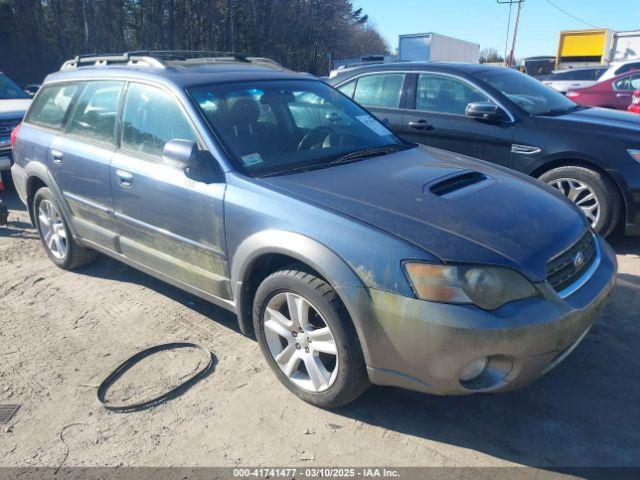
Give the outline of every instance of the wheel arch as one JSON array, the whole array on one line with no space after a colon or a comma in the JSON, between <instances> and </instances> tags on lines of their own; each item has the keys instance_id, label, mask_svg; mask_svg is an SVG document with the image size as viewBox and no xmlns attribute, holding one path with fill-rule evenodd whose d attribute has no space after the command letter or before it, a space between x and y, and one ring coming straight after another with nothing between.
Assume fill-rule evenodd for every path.
<instances>
[{"instance_id":1,"label":"wheel arch","mask_svg":"<svg viewBox=\"0 0 640 480\"><path fill-rule=\"evenodd\" d=\"M31 162L24 168L27 175L26 186L26 192L27 206L31 222L34 227L36 226L35 221L35 213L33 207L33 201L36 193L40 188L45 187L51 189L60 206L61 212L72 235L77 239L78 235L73 222L70 221L73 216L70 208L64 198L62 191L57 183L46 167L46 166L38 162Z\"/></svg>"},{"instance_id":2,"label":"wheel arch","mask_svg":"<svg viewBox=\"0 0 640 480\"><path fill-rule=\"evenodd\" d=\"M264 278L278 269L292 263L302 263L334 288L351 317L362 343L361 331L358 325L356 307L350 299L341 293L340 287L365 287L358 276L340 256L326 246L306 236L292 232L273 230L268 230L251 235L239 245L233 257L231 268L231 280L240 329L246 335L253 336L252 308L253 300L257 287Z\"/></svg>"},{"instance_id":3,"label":"wheel arch","mask_svg":"<svg viewBox=\"0 0 640 480\"><path fill-rule=\"evenodd\" d=\"M545 173L559 167L570 166L574 166L586 168L596 171L611 181L616 188L617 193L621 201L620 206L620 219L626 219L629 209L629 200L625 192L626 186L621 183L621 179L616 175L612 174L612 169L608 169L595 160L575 155L557 157L550 159L530 172L529 175L538 178Z\"/></svg>"}]
</instances>

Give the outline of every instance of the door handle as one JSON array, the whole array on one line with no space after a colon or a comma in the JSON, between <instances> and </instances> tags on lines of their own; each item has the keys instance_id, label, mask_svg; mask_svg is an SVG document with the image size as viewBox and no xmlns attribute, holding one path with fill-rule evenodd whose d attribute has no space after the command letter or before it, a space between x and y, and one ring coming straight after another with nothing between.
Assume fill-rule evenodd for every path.
<instances>
[{"instance_id":1,"label":"door handle","mask_svg":"<svg viewBox=\"0 0 640 480\"><path fill-rule=\"evenodd\" d=\"M626 94L628 93L619 93L615 95L619 98L630 97L631 95L630 93Z\"/></svg>"},{"instance_id":2,"label":"door handle","mask_svg":"<svg viewBox=\"0 0 640 480\"><path fill-rule=\"evenodd\" d=\"M124 187L130 187L133 181L133 176L131 173L121 170L117 169L119 170L116 170L116 176L117 174L119 184Z\"/></svg>"},{"instance_id":3,"label":"door handle","mask_svg":"<svg viewBox=\"0 0 640 480\"><path fill-rule=\"evenodd\" d=\"M51 152L52 160L54 164L61 164L63 160L63 153L59 151L55 150L52 150Z\"/></svg>"},{"instance_id":4,"label":"door handle","mask_svg":"<svg viewBox=\"0 0 640 480\"><path fill-rule=\"evenodd\" d=\"M413 129L426 131L427 130L432 130L434 129L433 125L429 124L426 120L422 119L415 121L410 121L408 125Z\"/></svg>"}]
</instances>

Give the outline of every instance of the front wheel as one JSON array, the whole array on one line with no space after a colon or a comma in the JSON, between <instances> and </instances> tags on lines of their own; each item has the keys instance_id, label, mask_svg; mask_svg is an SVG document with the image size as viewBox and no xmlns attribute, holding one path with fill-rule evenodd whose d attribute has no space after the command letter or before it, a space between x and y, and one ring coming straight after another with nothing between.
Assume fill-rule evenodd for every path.
<instances>
[{"instance_id":1,"label":"front wheel","mask_svg":"<svg viewBox=\"0 0 640 480\"><path fill-rule=\"evenodd\" d=\"M279 379L288 389L307 402L322 408L337 408L350 402L360 395L369 385L365 362L355 329L351 320L335 291L323 280L312 274L299 269L293 269L277 271L265 279L259 287L255 296L253 318L256 335L262 351L270 367Z\"/></svg>"},{"instance_id":2,"label":"front wheel","mask_svg":"<svg viewBox=\"0 0 640 480\"><path fill-rule=\"evenodd\" d=\"M539 177L540 180L557 189L580 208L595 231L605 236L609 234L616 226L620 218L621 206L621 201L616 187L610 179L599 172L584 167L574 166L563 166L546 172Z\"/></svg>"}]
</instances>

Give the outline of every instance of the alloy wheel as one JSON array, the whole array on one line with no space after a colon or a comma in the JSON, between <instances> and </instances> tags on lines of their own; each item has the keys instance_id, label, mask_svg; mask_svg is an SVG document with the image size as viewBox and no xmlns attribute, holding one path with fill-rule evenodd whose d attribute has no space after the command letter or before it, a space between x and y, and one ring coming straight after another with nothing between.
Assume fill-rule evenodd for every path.
<instances>
[{"instance_id":1,"label":"alloy wheel","mask_svg":"<svg viewBox=\"0 0 640 480\"><path fill-rule=\"evenodd\" d=\"M327 390L335 382L339 368L336 342L330 328L319 312L306 298L291 292L281 292L272 297L268 303L263 316L265 338L270 354L280 369L292 383L304 390L317 393Z\"/></svg>"},{"instance_id":2,"label":"alloy wheel","mask_svg":"<svg viewBox=\"0 0 640 480\"><path fill-rule=\"evenodd\" d=\"M572 178L561 178L550 181L549 185L557 189L578 206L583 212L593 228L597 224L600 218L600 206L599 201L595 193L590 186L583 182Z\"/></svg>"},{"instance_id":3,"label":"alloy wheel","mask_svg":"<svg viewBox=\"0 0 640 480\"><path fill-rule=\"evenodd\" d=\"M47 248L52 255L58 259L62 259L66 256L68 248L66 231L62 217L55 205L50 200L42 200L39 205L38 212L38 221L42 237Z\"/></svg>"}]
</instances>

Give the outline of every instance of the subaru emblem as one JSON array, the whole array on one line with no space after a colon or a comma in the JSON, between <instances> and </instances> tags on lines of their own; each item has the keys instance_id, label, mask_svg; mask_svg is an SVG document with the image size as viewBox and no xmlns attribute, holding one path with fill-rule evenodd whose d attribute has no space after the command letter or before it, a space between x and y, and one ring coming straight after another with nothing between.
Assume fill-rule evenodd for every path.
<instances>
[{"instance_id":1,"label":"subaru emblem","mask_svg":"<svg viewBox=\"0 0 640 480\"><path fill-rule=\"evenodd\" d=\"M585 257L581 250L573 257L573 264L576 269L578 269L583 265L585 261Z\"/></svg>"}]
</instances>

